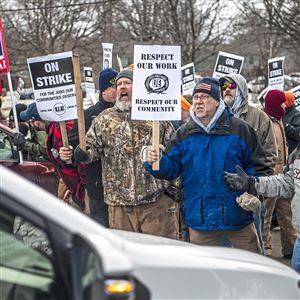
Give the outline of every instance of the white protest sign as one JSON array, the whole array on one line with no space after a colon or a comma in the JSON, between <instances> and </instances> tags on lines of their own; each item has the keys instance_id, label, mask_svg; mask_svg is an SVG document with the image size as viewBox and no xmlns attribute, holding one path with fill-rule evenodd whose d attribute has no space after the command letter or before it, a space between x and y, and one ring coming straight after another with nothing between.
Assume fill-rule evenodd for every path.
<instances>
[{"instance_id":1,"label":"white protest sign","mask_svg":"<svg viewBox=\"0 0 300 300\"><path fill-rule=\"evenodd\" d=\"M295 104L296 108L300 111L300 85L299 85L295 87L290 90L289 91L293 93L294 93L295 97Z\"/></svg>"},{"instance_id":2,"label":"white protest sign","mask_svg":"<svg viewBox=\"0 0 300 300\"><path fill-rule=\"evenodd\" d=\"M276 57L278 58L273 58L268 60L268 85L270 90L272 89L283 90L284 88L284 71L283 66L285 57Z\"/></svg>"},{"instance_id":3,"label":"white protest sign","mask_svg":"<svg viewBox=\"0 0 300 300\"><path fill-rule=\"evenodd\" d=\"M132 110L132 119L141 120L181 120L181 104L180 100L181 78L181 51L180 46L149 46L135 45L134 50L134 76L133 87Z\"/></svg>"},{"instance_id":4,"label":"white protest sign","mask_svg":"<svg viewBox=\"0 0 300 300\"><path fill-rule=\"evenodd\" d=\"M23 88L24 86L24 82L21 77L20 79L19 77L17 89L15 92L15 98L17 101L20 100L20 96Z\"/></svg>"},{"instance_id":5,"label":"white protest sign","mask_svg":"<svg viewBox=\"0 0 300 300\"><path fill-rule=\"evenodd\" d=\"M95 86L93 77L93 73L92 68L88 67L84 67L84 80L86 91L93 91L91 92L95 93Z\"/></svg>"},{"instance_id":6,"label":"white protest sign","mask_svg":"<svg viewBox=\"0 0 300 300\"><path fill-rule=\"evenodd\" d=\"M77 118L76 98L72 57L72 52L66 52L62 53L27 59L30 74L38 111L42 119L59 122Z\"/></svg>"},{"instance_id":7,"label":"white protest sign","mask_svg":"<svg viewBox=\"0 0 300 300\"><path fill-rule=\"evenodd\" d=\"M112 52L113 44L109 43L102 43L103 51L103 69L110 68L112 68Z\"/></svg>"},{"instance_id":8,"label":"white protest sign","mask_svg":"<svg viewBox=\"0 0 300 300\"><path fill-rule=\"evenodd\" d=\"M84 84L86 92L86 96L87 100L91 100L94 105L97 101L95 94L96 91L93 77L93 73L92 68L88 67L84 67Z\"/></svg>"},{"instance_id":9,"label":"white protest sign","mask_svg":"<svg viewBox=\"0 0 300 300\"><path fill-rule=\"evenodd\" d=\"M220 78L227 74L240 74L243 64L244 60L244 57L220 51L216 62L214 71L212 77L216 78Z\"/></svg>"},{"instance_id":10,"label":"white protest sign","mask_svg":"<svg viewBox=\"0 0 300 300\"><path fill-rule=\"evenodd\" d=\"M194 63L190 63L185 65L181 67L182 79L182 94L185 95L192 94L193 90L195 86L195 78Z\"/></svg>"}]
</instances>

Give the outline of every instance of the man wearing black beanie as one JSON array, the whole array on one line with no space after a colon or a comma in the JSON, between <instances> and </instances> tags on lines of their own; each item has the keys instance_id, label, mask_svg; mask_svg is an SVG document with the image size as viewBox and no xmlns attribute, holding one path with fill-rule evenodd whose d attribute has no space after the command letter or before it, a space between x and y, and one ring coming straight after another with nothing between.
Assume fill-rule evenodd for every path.
<instances>
[{"instance_id":1,"label":"man wearing black beanie","mask_svg":"<svg viewBox=\"0 0 300 300\"><path fill-rule=\"evenodd\" d=\"M98 160L86 165L86 182L87 192L89 199L90 216L95 220L104 226L108 228L108 210L107 205L104 201L104 197L102 179L102 171L101 160ZM84 111L85 127L86 132L88 131L95 117L97 117L100 113L108 108L113 107L115 100L116 91L115 84L118 72L110 67L100 72L99 77L99 101L94 105ZM76 121L68 137L71 146L69 149L64 147L60 148L60 158L66 161L73 158L73 151L79 143L78 130L78 124Z\"/></svg>"}]
</instances>

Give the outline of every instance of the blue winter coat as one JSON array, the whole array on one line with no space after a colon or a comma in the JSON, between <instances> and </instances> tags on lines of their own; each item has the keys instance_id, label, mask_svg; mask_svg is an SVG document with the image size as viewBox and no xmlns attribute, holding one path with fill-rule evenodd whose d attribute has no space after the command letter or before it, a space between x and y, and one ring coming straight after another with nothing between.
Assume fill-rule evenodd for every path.
<instances>
[{"instance_id":1,"label":"blue winter coat","mask_svg":"<svg viewBox=\"0 0 300 300\"><path fill-rule=\"evenodd\" d=\"M192 120L181 127L174 133L160 161L160 170L155 172L147 162L143 166L155 177L167 179L176 179L181 173L183 182L184 206L184 214L187 225L195 230L221 230L240 229L253 222L253 214L241 208L236 202L236 198L241 193L229 191L223 177L223 171L235 173L235 166L240 165L248 175L268 175L271 171L265 162L266 158L255 131L245 122L232 116L232 114L225 110L210 133L208 134Z\"/></svg>"}]
</instances>

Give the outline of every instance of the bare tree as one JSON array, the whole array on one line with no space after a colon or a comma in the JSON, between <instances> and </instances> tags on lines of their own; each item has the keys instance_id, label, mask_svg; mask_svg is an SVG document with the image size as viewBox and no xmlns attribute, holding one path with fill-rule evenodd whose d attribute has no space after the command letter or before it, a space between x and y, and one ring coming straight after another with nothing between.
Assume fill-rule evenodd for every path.
<instances>
[{"instance_id":1,"label":"bare tree","mask_svg":"<svg viewBox=\"0 0 300 300\"><path fill-rule=\"evenodd\" d=\"M1 3L0 10L5 22L8 26L7 35L7 42L10 56L13 63L15 73L27 69L26 62L26 57L30 57L35 56L66 51L72 51L83 54L83 60L88 62L95 61L93 55L98 46L98 55L100 52L100 45L93 47L87 47L90 41L100 40L103 30L103 24L102 19L107 10L111 8L115 1L106 0L90 2L89 5L79 0L29 0L25 1L15 0L10 5L7 3ZM93 58L91 61L88 56Z\"/></svg>"},{"instance_id":2,"label":"bare tree","mask_svg":"<svg viewBox=\"0 0 300 300\"><path fill-rule=\"evenodd\" d=\"M171 45L180 45L182 49L182 59L184 64L192 61L197 64L214 54L217 46L221 43L220 34L217 29L220 22L218 15L220 7L220 0L213 0L209 1L199 0L168 0L164 1L156 0L132 0L128 1L123 1L122 9L118 9L118 18L120 26L126 31L132 42L137 43ZM128 4L127 10L123 8Z\"/></svg>"},{"instance_id":3,"label":"bare tree","mask_svg":"<svg viewBox=\"0 0 300 300\"><path fill-rule=\"evenodd\" d=\"M288 49L291 50L295 41L291 36L287 36L283 29L283 14L287 13L286 10L286 1L268 0L262 0L258 1L250 0L244 0L240 1L233 1L241 13L241 15L235 23L236 32L240 32L237 36L237 40L242 39L242 36L246 36L247 41L245 45L260 57L260 63L257 71L257 75L267 75L267 59L281 55L283 55L284 51Z\"/></svg>"}]
</instances>

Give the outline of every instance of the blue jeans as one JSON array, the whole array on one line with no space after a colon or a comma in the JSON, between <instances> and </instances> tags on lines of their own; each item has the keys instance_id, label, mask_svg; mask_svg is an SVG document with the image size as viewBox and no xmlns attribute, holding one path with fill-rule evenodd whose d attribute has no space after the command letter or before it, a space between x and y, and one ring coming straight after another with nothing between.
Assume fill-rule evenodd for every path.
<instances>
[{"instance_id":1,"label":"blue jeans","mask_svg":"<svg viewBox=\"0 0 300 300\"><path fill-rule=\"evenodd\" d=\"M263 236L263 229L264 225L265 213L266 210L263 204L262 202L259 210L253 212L254 223L256 228L257 233L262 251L262 254L265 255L265 250Z\"/></svg>"},{"instance_id":2,"label":"blue jeans","mask_svg":"<svg viewBox=\"0 0 300 300\"><path fill-rule=\"evenodd\" d=\"M292 263L292 268L298 272L299 274L300 272L300 238L298 237L295 242L293 253L292 260L291 265Z\"/></svg>"}]
</instances>

